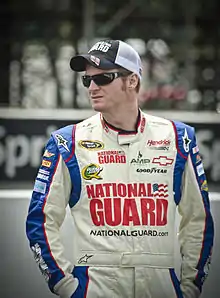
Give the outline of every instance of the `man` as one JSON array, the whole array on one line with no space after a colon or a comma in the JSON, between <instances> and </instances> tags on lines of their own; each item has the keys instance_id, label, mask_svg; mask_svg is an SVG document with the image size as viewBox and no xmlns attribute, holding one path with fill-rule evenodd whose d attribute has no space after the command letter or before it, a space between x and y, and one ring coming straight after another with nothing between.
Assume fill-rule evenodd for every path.
<instances>
[{"instance_id":1,"label":"man","mask_svg":"<svg viewBox=\"0 0 220 298\"><path fill-rule=\"evenodd\" d=\"M136 51L126 43L116 40L107 40L96 43L87 54L73 57L70 64L74 71L86 71L82 78L82 83L88 90L93 109L99 113L80 123L62 128L53 133L46 146L41 165L36 179L27 219L27 235L39 266L48 283L50 290L61 297L81 298L85 297L92 298L102 297L109 298L166 298L182 297L187 298L199 297L203 284L208 272L213 241L213 223L209 204L207 183L193 128L182 123L170 121L143 113L138 107L138 94L142 73L140 57ZM72 234L73 240L73 265L66 260L58 232L65 216L65 209L69 203L74 223ZM174 268L175 212L177 207L181 216L179 236L182 259L180 282Z\"/></svg>"}]
</instances>

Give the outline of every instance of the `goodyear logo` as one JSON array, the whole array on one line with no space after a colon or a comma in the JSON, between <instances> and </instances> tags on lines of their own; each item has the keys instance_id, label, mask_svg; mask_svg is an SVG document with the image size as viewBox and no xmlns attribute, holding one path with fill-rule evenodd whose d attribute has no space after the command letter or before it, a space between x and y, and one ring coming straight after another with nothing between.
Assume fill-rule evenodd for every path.
<instances>
[{"instance_id":1,"label":"goodyear logo","mask_svg":"<svg viewBox=\"0 0 220 298\"><path fill-rule=\"evenodd\" d=\"M104 147L104 143L103 143L100 141L84 140L80 140L79 143L80 147L84 148L85 149L94 151L103 149Z\"/></svg>"},{"instance_id":2,"label":"goodyear logo","mask_svg":"<svg viewBox=\"0 0 220 298\"><path fill-rule=\"evenodd\" d=\"M86 180L90 180L94 179L101 180L102 178L100 175L99 176L100 172L104 169L99 166L99 165L92 163L86 166L82 169L82 177Z\"/></svg>"}]
</instances>

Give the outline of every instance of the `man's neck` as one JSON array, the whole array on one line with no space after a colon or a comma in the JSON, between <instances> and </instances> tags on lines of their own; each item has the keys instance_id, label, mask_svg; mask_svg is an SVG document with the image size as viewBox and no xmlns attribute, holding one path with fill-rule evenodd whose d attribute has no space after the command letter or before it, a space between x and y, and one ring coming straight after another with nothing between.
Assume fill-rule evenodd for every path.
<instances>
[{"instance_id":1,"label":"man's neck","mask_svg":"<svg viewBox=\"0 0 220 298\"><path fill-rule=\"evenodd\" d=\"M116 111L113 115L109 113L102 113L104 119L107 123L120 130L131 131L136 131L139 114L139 110L137 109L133 110L135 111L131 111L128 113L122 113L118 114Z\"/></svg>"}]
</instances>

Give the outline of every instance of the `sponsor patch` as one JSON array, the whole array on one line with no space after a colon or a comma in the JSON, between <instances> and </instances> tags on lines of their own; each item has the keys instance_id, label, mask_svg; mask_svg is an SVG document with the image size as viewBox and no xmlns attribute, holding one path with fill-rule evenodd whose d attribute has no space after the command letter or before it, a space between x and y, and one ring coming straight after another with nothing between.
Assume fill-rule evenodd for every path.
<instances>
[{"instance_id":1,"label":"sponsor patch","mask_svg":"<svg viewBox=\"0 0 220 298\"><path fill-rule=\"evenodd\" d=\"M57 142L58 146L62 146L63 147L68 151L70 151L67 145L68 143L69 142L65 139L64 138L62 135L56 134L55 136L57 140L58 144Z\"/></svg>"},{"instance_id":2,"label":"sponsor patch","mask_svg":"<svg viewBox=\"0 0 220 298\"><path fill-rule=\"evenodd\" d=\"M89 200L89 205L90 215L94 225L98 227L107 226L107 225L112 227L121 226L125 227L128 226L146 226L159 227L167 225L168 206L169 202L168 197L168 185L161 183L131 183L127 184L121 183L105 183L101 184L86 184L87 195Z\"/></svg>"},{"instance_id":3,"label":"sponsor patch","mask_svg":"<svg viewBox=\"0 0 220 298\"><path fill-rule=\"evenodd\" d=\"M196 157L196 164L202 161L200 154L197 154Z\"/></svg>"},{"instance_id":4,"label":"sponsor patch","mask_svg":"<svg viewBox=\"0 0 220 298\"><path fill-rule=\"evenodd\" d=\"M48 181L49 177L48 175L45 175L41 173L38 173L37 178L43 180Z\"/></svg>"},{"instance_id":5,"label":"sponsor patch","mask_svg":"<svg viewBox=\"0 0 220 298\"><path fill-rule=\"evenodd\" d=\"M150 230L144 229L133 230L121 229L110 229L112 230L106 229L103 229L99 230L90 230L90 235L95 236L99 236L104 237L102 236L112 237L110 236L119 237L123 236L130 237L144 237L148 236L153 237L162 237L167 236L169 235L168 231L161 231L149 229Z\"/></svg>"},{"instance_id":6,"label":"sponsor patch","mask_svg":"<svg viewBox=\"0 0 220 298\"><path fill-rule=\"evenodd\" d=\"M198 175L199 176L203 175L204 173L204 171L203 164L201 164L196 167Z\"/></svg>"},{"instance_id":7,"label":"sponsor patch","mask_svg":"<svg viewBox=\"0 0 220 298\"><path fill-rule=\"evenodd\" d=\"M161 150L168 151L169 150L169 146L157 146L153 147L149 147L150 149L157 150Z\"/></svg>"},{"instance_id":8,"label":"sponsor patch","mask_svg":"<svg viewBox=\"0 0 220 298\"><path fill-rule=\"evenodd\" d=\"M174 160L174 159L166 157L167 156L158 156L160 157L155 158L157 157L153 158L153 159L152 163L159 164L157 165L163 166L172 165L172 164Z\"/></svg>"},{"instance_id":9,"label":"sponsor patch","mask_svg":"<svg viewBox=\"0 0 220 298\"><path fill-rule=\"evenodd\" d=\"M45 157L49 158L55 155L55 154L50 152L47 150L46 149L43 155Z\"/></svg>"},{"instance_id":10,"label":"sponsor patch","mask_svg":"<svg viewBox=\"0 0 220 298\"><path fill-rule=\"evenodd\" d=\"M79 143L80 147L84 148L85 149L93 151L100 150L104 148L104 143L100 142L102 141L85 140L80 140Z\"/></svg>"},{"instance_id":11,"label":"sponsor patch","mask_svg":"<svg viewBox=\"0 0 220 298\"><path fill-rule=\"evenodd\" d=\"M90 60L98 66L100 65L100 59L99 58L92 55L90 55Z\"/></svg>"},{"instance_id":12,"label":"sponsor patch","mask_svg":"<svg viewBox=\"0 0 220 298\"><path fill-rule=\"evenodd\" d=\"M204 269L205 276L203 278L203 283L205 280L208 276L209 271L211 263L211 255L210 255L207 260L205 264Z\"/></svg>"},{"instance_id":13,"label":"sponsor patch","mask_svg":"<svg viewBox=\"0 0 220 298\"><path fill-rule=\"evenodd\" d=\"M38 180L36 180L34 185L34 189L32 189L36 192L40 193L45 194L46 190L46 183Z\"/></svg>"},{"instance_id":14,"label":"sponsor patch","mask_svg":"<svg viewBox=\"0 0 220 298\"><path fill-rule=\"evenodd\" d=\"M102 151L98 152L98 160L99 164L103 164L118 163L126 163L126 156L124 152L124 151L113 150L110 150L106 151Z\"/></svg>"},{"instance_id":15,"label":"sponsor patch","mask_svg":"<svg viewBox=\"0 0 220 298\"><path fill-rule=\"evenodd\" d=\"M191 141L188 136L188 134L186 128L185 129L184 136L182 137L183 143L183 147L185 151L185 152L189 152L189 145L191 142Z\"/></svg>"},{"instance_id":16,"label":"sponsor patch","mask_svg":"<svg viewBox=\"0 0 220 298\"><path fill-rule=\"evenodd\" d=\"M163 174L167 173L167 169L161 169L160 167L160 169L153 167L155 168L139 168L136 170L138 173L142 173L155 174Z\"/></svg>"},{"instance_id":17,"label":"sponsor patch","mask_svg":"<svg viewBox=\"0 0 220 298\"><path fill-rule=\"evenodd\" d=\"M43 159L42 162L42 166L44 166L48 168L50 168L51 164L52 164L51 161L50 161Z\"/></svg>"},{"instance_id":18,"label":"sponsor patch","mask_svg":"<svg viewBox=\"0 0 220 298\"><path fill-rule=\"evenodd\" d=\"M170 142L171 144L170 140L163 139L165 140L148 140L147 142L147 146L151 147L153 146L154 148L154 146L158 147L163 146L170 146Z\"/></svg>"},{"instance_id":19,"label":"sponsor patch","mask_svg":"<svg viewBox=\"0 0 220 298\"><path fill-rule=\"evenodd\" d=\"M138 158L132 158L131 163L131 165L145 165L149 163L150 163L150 159L148 158L143 158L143 154L139 151L137 157Z\"/></svg>"},{"instance_id":20,"label":"sponsor patch","mask_svg":"<svg viewBox=\"0 0 220 298\"><path fill-rule=\"evenodd\" d=\"M92 47L89 51L88 53L90 53L92 51L97 50L95 51L100 51L105 53L111 48L111 44L105 41L100 41L98 42L94 45Z\"/></svg>"},{"instance_id":21,"label":"sponsor patch","mask_svg":"<svg viewBox=\"0 0 220 298\"><path fill-rule=\"evenodd\" d=\"M192 150L193 154L197 154L195 153L199 152L199 150L198 145L192 148Z\"/></svg>"},{"instance_id":22,"label":"sponsor patch","mask_svg":"<svg viewBox=\"0 0 220 298\"><path fill-rule=\"evenodd\" d=\"M49 175L51 173L48 171L43 169L39 169L39 173L41 173L45 175Z\"/></svg>"},{"instance_id":23,"label":"sponsor patch","mask_svg":"<svg viewBox=\"0 0 220 298\"><path fill-rule=\"evenodd\" d=\"M205 180L202 182L201 189L203 191L208 191L208 187L207 180Z\"/></svg>"},{"instance_id":24,"label":"sponsor patch","mask_svg":"<svg viewBox=\"0 0 220 298\"><path fill-rule=\"evenodd\" d=\"M39 270L40 269L42 274L46 280L48 282L50 275L47 264L45 262L42 256L41 249L38 243L35 244L35 245L31 247L32 252L33 250L34 258L36 262L39 266Z\"/></svg>"},{"instance_id":25,"label":"sponsor patch","mask_svg":"<svg viewBox=\"0 0 220 298\"><path fill-rule=\"evenodd\" d=\"M82 169L82 177L86 180L90 180L94 178L94 179L101 180L102 178L100 175L99 176L100 172L104 169L99 166L99 165L92 163L86 166Z\"/></svg>"}]
</instances>

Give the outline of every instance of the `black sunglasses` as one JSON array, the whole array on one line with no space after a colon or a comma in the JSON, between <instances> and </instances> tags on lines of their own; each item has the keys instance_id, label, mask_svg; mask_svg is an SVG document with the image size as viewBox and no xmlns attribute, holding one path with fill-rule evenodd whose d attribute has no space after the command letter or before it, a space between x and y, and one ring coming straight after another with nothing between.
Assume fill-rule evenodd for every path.
<instances>
[{"instance_id":1,"label":"black sunglasses","mask_svg":"<svg viewBox=\"0 0 220 298\"><path fill-rule=\"evenodd\" d=\"M112 72L110 73L103 73L91 76L87 75L83 75L82 78L82 82L85 87L89 88L90 85L92 80L93 80L95 84L99 86L103 86L109 84L115 79L119 77L128 76L128 73L118 72Z\"/></svg>"}]
</instances>

